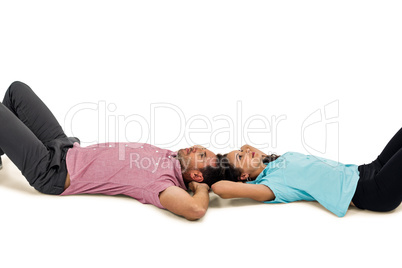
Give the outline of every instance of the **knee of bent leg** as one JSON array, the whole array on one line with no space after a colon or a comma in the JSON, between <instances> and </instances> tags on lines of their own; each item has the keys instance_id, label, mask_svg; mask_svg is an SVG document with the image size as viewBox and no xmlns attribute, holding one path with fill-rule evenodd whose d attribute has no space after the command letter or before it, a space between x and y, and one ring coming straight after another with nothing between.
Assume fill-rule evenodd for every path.
<instances>
[{"instance_id":1,"label":"knee of bent leg","mask_svg":"<svg viewBox=\"0 0 402 268\"><path fill-rule=\"evenodd\" d=\"M382 207L382 211L385 212L389 212L394 210L400 205L401 201L397 200L396 200L392 202L389 202Z\"/></svg>"},{"instance_id":2,"label":"knee of bent leg","mask_svg":"<svg viewBox=\"0 0 402 268\"><path fill-rule=\"evenodd\" d=\"M15 94L19 94L19 92L25 91L27 89L27 85L22 82L18 81L14 81L9 87L7 91L7 94L13 95Z\"/></svg>"}]
</instances>

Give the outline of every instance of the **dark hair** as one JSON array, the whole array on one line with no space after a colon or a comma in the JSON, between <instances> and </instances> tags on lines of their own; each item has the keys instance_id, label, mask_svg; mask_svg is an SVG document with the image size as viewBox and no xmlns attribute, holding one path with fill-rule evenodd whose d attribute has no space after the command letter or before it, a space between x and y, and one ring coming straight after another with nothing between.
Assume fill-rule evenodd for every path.
<instances>
[{"instance_id":1,"label":"dark hair","mask_svg":"<svg viewBox=\"0 0 402 268\"><path fill-rule=\"evenodd\" d=\"M242 170L241 168L237 168L229 162L229 159L227 158L227 154L224 154L221 159L220 163L223 170L225 180L233 181L237 182L241 176L242 172Z\"/></svg>"},{"instance_id":2,"label":"dark hair","mask_svg":"<svg viewBox=\"0 0 402 268\"><path fill-rule=\"evenodd\" d=\"M264 157L262 161L263 163L263 164L267 165L268 163L273 161L280 157L280 155L272 154L270 155L268 155Z\"/></svg>"},{"instance_id":3,"label":"dark hair","mask_svg":"<svg viewBox=\"0 0 402 268\"><path fill-rule=\"evenodd\" d=\"M235 178L239 178L241 174L241 170L237 168L230 164L228 158L225 156L227 155L217 154L217 157L218 163L216 167L210 166L205 167L200 169L202 173L204 178L203 183L205 183L210 186L219 181L224 180L238 181L239 180Z\"/></svg>"},{"instance_id":4,"label":"dark hair","mask_svg":"<svg viewBox=\"0 0 402 268\"><path fill-rule=\"evenodd\" d=\"M225 179L225 176L224 171L221 166L221 161L223 157L221 154L217 154L217 160L218 163L216 167L210 166L198 169L202 172L203 176L204 179L202 183L206 183L210 188L211 186L211 185L221 180Z\"/></svg>"},{"instance_id":5,"label":"dark hair","mask_svg":"<svg viewBox=\"0 0 402 268\"><path fill-rule=\"evenodd\" d=\"M227 154L225 154L221 156L220 161L220 165L223 170L222 172L223 174L224 180L234 181L236 182L240 181L241 173L242 175L243 171L241 168L236 167L230 163L227 157ZM262 162L266 165L270 162L274 161L275 160L280 157L280 155L272 154L263 158Z\"/></svg>"},{"instance_id":6,"label":"dark hair","mask_svg":"<svg viewBox=\"0 0 402 268\"><path fill-rule=\"evenodd\" d=\"M243 172L241 168L236 168L234 165L230 164L228 157L227 159L227 154L221 155L223 154L217 154L218 163L216 167L210 166L205 167L200 169L202 173L204 178L203 183L205 183L209 186L221 180L227 180L236 182L239 181L242 173ZM280 155L271 154L266 156L262 161L265 165L272 161L273 161L280 157Z\"/></svg>"}]
</instances>

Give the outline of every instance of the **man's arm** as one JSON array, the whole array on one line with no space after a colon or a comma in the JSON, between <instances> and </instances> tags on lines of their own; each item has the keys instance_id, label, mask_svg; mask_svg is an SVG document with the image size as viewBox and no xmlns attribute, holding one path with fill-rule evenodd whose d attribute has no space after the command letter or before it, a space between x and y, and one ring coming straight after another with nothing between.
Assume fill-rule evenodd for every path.
<instances>
[{"instance_id":1,"label":"man's arm","mask_svg":"<svg viewBox=\"0 0 402 268\"><path fill-rule=\"evenodd\" d=\"M209 186L203 183L191 182L188 187L194 192L194 195L192 196L187 192L180 187L174 186L169 187L159 194L159 198L161 203L163 207L176 214L184 217L189 220L196 220L202 218L206 213L209 203Z\"/></svg>"},{"instance_id":2,"label":"man's arm","mask_svg":"<svg viewBox=\"0 0 402 268\"><path fill-rule=\"evenodd\" d=\"M212 189L214 193L225 199L234 198L249 198L253 199L257 201L269 201L275 199L275 195L270 188L262 184L249 184L245 183L228 181L223 180L219 181L212 185Z\"/></svg>"}]
</instances>

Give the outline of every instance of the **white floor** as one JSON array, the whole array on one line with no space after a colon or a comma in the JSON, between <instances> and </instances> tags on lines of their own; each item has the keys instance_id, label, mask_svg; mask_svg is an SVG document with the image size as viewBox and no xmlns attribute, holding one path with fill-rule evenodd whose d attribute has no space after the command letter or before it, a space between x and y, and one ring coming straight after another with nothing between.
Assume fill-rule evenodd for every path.
<instances>
[{"instance_id":1,"label":"white floor","mask_svg":"<svg viewBox=\"0 0 402 268\"><path fill-rule=\"evenodd\" d=\"M268 205L248 200L223 200L211 192L210 207L206 216L199 221L191 222L150 205L144 205L131 198L120 196L86 195L78 196L50 196L41 194L30 187L16 167L8 158L3 156L3 168L0 172L0 259L1 267L108 267L132 264L136 267L156 267L164 265L171 267L257 267L263 264L267 267L376 267L399 267L402 213L401 207L390 213L375 213L351 208L344 218L338 218L314 202L300 202L289 204Z\"/></svg>"},{"instance_id":2,"label":"white floor","mask_svg":"<svg viewBox=\"0 0 402 268\"><path fill-rule=\"evenodd\" d=\"M147 142L162 148L176 150L198 144L204 145L216 153L226 153L248 143L267 153L283 153L293 151L320 156L346 163L371 163L401 126L402 104L399 96L402 88L402 1L343 1L231 1L227 0L185 1L84 1L0 0L0 100L10 84L16 80L27 83L52 111L68 136L78 136L84 145L113 141ZM121 196L47 196L34 191L11 162L4 156L4 167L0 172L0 268L153 267L163 268L267 267L278 268L323 267L384 268L401 267L402 206L391 213L375 213L351 208L344 218L338 218L315 202L270 205L246 200L223 200L211 193L210 209L203 219L192 223L161 209Z\"/></svg>"}]
</instances>

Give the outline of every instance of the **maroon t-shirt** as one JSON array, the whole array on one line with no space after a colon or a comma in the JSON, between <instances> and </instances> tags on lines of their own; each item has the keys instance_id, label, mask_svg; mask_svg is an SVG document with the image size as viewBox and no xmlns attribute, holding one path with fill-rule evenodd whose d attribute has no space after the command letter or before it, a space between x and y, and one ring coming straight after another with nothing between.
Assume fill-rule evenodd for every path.
<instances>
[{"instance_id":1,"label":"maroon t-shirt","mask_svg":"<svg viewBox=\"0 0 402 268\"><path fill-rule=\"evenodd\" d=\"M177 186L185 190L187 190L183 180L179 161L175 158L176 152L142 143L105 143L93 145L86 147L80 147L79 143L74 143L74 147L68 150L66 158L67 170L70 176L70 186L60 195L85 194L95 194L118 195L120 194L130 196L145 204L152 204L160 208L164 208L161 204L159 198L159 194L167 188L171 186Z\"/></svg>"}]
</instances>

